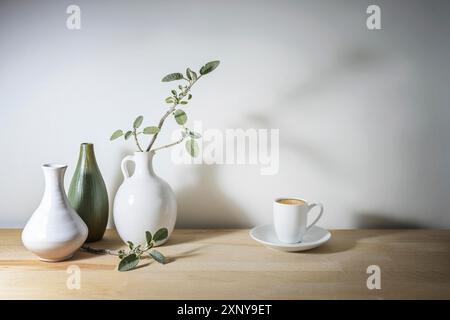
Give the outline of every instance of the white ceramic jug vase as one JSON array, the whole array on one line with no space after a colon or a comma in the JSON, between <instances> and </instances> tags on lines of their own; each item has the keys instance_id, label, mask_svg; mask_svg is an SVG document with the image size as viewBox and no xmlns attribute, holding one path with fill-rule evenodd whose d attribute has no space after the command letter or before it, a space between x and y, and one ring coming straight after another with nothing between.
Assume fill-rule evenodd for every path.
<instances>
[{"instance_id":1,"label":"white ceramic jug vase","mask_svg":"<svg viewBox=\"0 0 450 320\"><path fill-rule=\"evenodd\" d=\"M78 250L87 238L88 232L87 226L76 212L70 205L64 189L64 176L67 166L55 164L46 164L42 166L45 178L45 189L43 197L39 206L35 211L27 223L22 233L22 242L26 248L38 256L40 260L52 262L65 260L72 257L73 253Z\"/></svg>"},{"instance_id":2,"label":"white ceramic jug vase","mask_svg":"<svg viewBox=\"0 0 450 320\"><path fill-rule=\"evenodd\" d=\"M135 245L140 244L144 245L146 241L145 231L150 231L153 236L158 229L167 228L169 236L165 239L155 244L160 245L166 242L172 232L176 221L177 211L177 207L175 195L168 183L156 175L153 170L152 161L154 153L150 152L135 152L134 155L128 155L122 160L121 167L124 177L124 181L117 191L114 201L113 212L114 222L119 235L124 242L129 241L133 242ZM135 168L134 173L131 178L126 166L129 161L135 162Z\"/></svg>"}]
</instances>

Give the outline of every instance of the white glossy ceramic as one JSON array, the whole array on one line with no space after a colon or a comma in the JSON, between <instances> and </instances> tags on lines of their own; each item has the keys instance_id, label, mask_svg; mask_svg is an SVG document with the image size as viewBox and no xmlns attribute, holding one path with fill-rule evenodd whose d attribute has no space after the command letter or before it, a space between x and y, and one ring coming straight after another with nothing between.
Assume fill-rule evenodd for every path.
<instances>
[{"instance_id":1,"label":"white glossy ceramic","mask_svg":"<svg viewBox=\"0 0 450 320\"><path fill-rule=\"evenodd\" d=\"M280 241L286 243L294 243L301 242L304 236L308 232L310 228L316 224L321 217L324 209L322 204L318 203L309 203L302 199L284 198L274 199L273 206L273 218L275 231ZM320 208L319 213L315 220L309 225L307 225L308 213L316 206ZM300 204L286 204L278 202L283 199L297 200Z\"/></svg>"},{"instance_id":2,"label":"white glossy ceramic","mask_svg":"<svg viewBox=\"0 0 450 320\"><path fill-rule=\"evenodd\" d=\"M302 242L290 244L284 243L279 240L275 232L273 224L254 227L250 232L250 236L255 240L259 242L268 247L279 250L291 252L303 251L318 247L328 241L331 237L331 233L325 229L314 225L304 237Z\"/></svg>"},{"instance_id":3,"label":"white glossy ceramic","mask_svg":"<svg viewBox=\"0 0 450 320\"><path fill-rule=\"evenodd\" d=\"M77 251L87 238L88 233L88 229L86 225L76 212L71 208L64 189L64 176L67 166L55 164L46 164L42 166L45 178L45 189L43 197L39 206L32 215L25 227L22 233L22 242L26 248L38 256L40 260L52 262L69 259L76 250Z\"/></svg>"},{"instance_id":4,"label":"white glossy ceramic","mask_svg":"<svg viewBox=\"0 0 450 320\"><path fill-rule=\"evenodd\" d=\"M145 232L149 231L154 235L157 230L164 227L168 229L169 236L172 232L176 221L177 213L177 207L175 195L168 183L159 177L154 173L152 163L153 153L147 152L135 152L134 155L128 155L122 161L121 168L124 176L124 180L117 192L114 201L113 210L114 222L119 235L124 242L131 241L135 244L146 244L146 239ZM131 177L126 166L128 162L135 162L135 168L134 173ZM157 245L162 245L169 237L157 243Z\"/></svg>"}]
</instances>

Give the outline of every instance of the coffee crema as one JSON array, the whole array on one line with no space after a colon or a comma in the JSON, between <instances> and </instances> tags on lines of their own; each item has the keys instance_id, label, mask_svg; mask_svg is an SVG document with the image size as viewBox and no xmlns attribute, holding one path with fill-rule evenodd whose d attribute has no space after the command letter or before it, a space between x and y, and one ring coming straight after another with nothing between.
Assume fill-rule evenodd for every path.
<instances>
[{"instance_id":1,"label":"coffee crema","mask_svg":"<svg viewBox=\"0 0 450 320\"><path fill-rule=\"evenodd\" d=\"M306 202L302 200L289 198L284 198L286 199L280 199L276 200L277 203L289 205L304 205L305 203Z\"/></svg>"}]
</instances>

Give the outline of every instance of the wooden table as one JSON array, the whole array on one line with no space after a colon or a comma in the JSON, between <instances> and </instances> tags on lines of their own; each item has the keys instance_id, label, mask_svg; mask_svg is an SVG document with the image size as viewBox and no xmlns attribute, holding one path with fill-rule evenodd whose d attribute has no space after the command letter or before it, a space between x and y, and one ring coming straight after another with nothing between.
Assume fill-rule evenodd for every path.
<instances>
[{"instance_id":1,"label":"wooden table","mask_svg":"<svg viewBox=\"0 0 450 320\"><path fill-rule=\"evenodd\" d=\"M425 298L450 299L450 230L333 230L331 240L321 247L302 253L288 253L268 249L251 239L247 230L176 230L167 244L159 250L172 259L169 264L161 265L149 259L141 261L142 267L128 272L116 272L118 257L79 252L69 261L54 263L41 262L31 253L25 250L21 243L20 230L4 229L0 231L0 298L5 299L233 299L405 299ZM369 276L365 271L369 265L378 265L381 269L381 289L368 290L366 283ZM117 249L123 246L115 232L109 229L103 241L91 245L97 247ZM69 266L78 266L81 274L80 289L68 289L66 283L71 274L66 272Z\"/></svg>"}]
</instances>

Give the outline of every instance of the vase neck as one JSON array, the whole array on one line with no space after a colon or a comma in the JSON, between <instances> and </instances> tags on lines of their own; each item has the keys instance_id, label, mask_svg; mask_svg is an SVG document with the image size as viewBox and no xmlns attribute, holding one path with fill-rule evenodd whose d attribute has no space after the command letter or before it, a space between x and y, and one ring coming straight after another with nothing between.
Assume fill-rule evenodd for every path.
<instances>
[{"instance_id":1,"label":"vase neck","mask_svg":"<svg viewBox=\"0 0 450 320\"><path fill-rule=\"evenodd\" d=\"M152 152L135 152L134 155L135 168L135 172L134 175L141 176L149 175L154 176L155 176L152 163L154 153Z\"/></svg>"},{"instance_id":2,"label":"vase neck","mask_svg":"<svg viewBox=\"0 0 450 320\"><path fill-rule=\"evenodd\" d=\"M66 165L52 164L46 164L42 166L44 174L45 180L45 185L44 198L55 198L55 200L63 202L65 201L66 197L64 189L64 175L67 167Z\"/></svg>"},{"instance_id":3,"label":"vase neck","mask_svg":"<svg viewBox=\"0 0 450 320\"><path fill-rule=\"evenodd\" d=\"M80 146L80 150L78 162L77 167L81 168L82 166L86 169L95 168L97 168L97 165L94 151L94 147L92 143L82 143Z\"/></svg>"}]
</instances>

